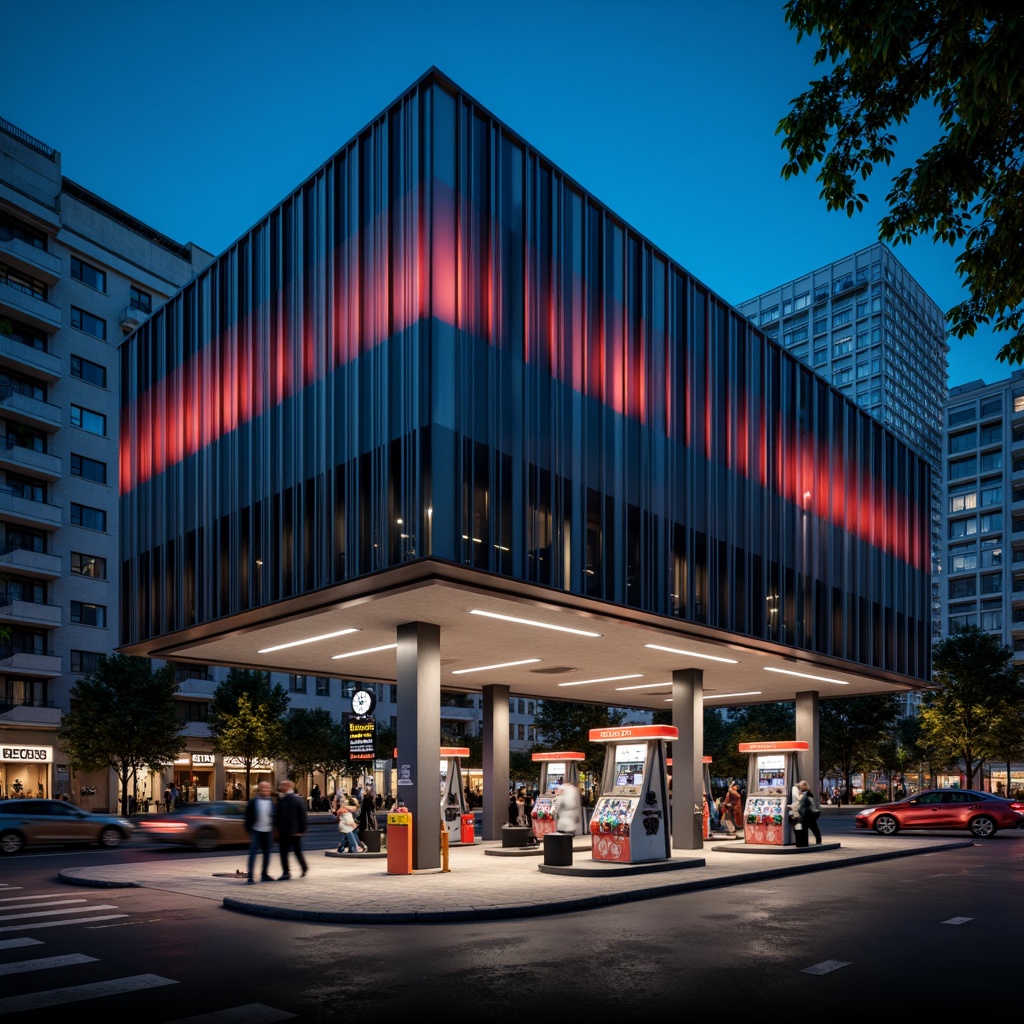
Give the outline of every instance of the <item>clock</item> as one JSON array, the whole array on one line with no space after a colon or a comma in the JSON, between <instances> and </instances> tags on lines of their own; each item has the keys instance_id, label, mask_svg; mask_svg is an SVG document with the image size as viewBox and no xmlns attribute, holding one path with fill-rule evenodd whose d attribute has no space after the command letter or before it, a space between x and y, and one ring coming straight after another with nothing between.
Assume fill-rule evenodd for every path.
<instances>
[{"instance_id":1,"label":"clock","mask_svg":"<svg viewBox=\"0 0 1024 1024\"><path fill-rule=\"evenodd\" d=\"M365 689L360 689L355 691L351 699L351 704L353 713L361 717L371 714L375 707L376 703L376 697L372 692Z\"/></svg>"}]
</instances>

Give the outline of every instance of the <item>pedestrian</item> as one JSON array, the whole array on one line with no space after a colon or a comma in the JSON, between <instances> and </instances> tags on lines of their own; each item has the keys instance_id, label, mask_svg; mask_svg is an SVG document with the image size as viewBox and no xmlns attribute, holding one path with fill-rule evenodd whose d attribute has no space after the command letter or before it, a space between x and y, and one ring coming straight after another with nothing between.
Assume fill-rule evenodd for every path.
<instances>
[{"instance_id":1,"label":"pedestrian","mask_svg":"<svg viewBox=\"0 0 1024 1024\"><path fill-rule=\"evenodd\" d=\"M733 782L729 787L722 804L722 821L729 835L733 835L742 830L742 799L737 782Z\"/></svg>"},{"instance_id":2,"label":"pedestrian","mask_svg":"<svg viewBox=\"0 0 1024 1024\"><path fill-rule=\"evenodd\" d=\"M357 832L358 825L354 816L352 805L343 799L335 812L338 819L338 825L341 841L337 849L336 853L356 853L361 852L359 846Z\"/></svg>"},{"instance_id":3,"label":"pedestrian","mask_svg":"<svg viewBox=\"0 0 1024 1024\"><path fill-rule=\"evenodd\" d=\"M163 795L164 806L165 812L170 812L173 798L173 793L172 786L169 782L165 789Z\"/></svg>"},{"instance_id":4,"label":"pedestrian","mask_svg":"<svg viewBox=\"0 0 1024 1024\"><path fill-rule=\"evenodd\" d=\"M314 783L310 791L310 805L312 810L316 811L320 810L320 806L321 792L318 785Z\"/></svg>"},{"instance_id":5,"label":"pedestrian","mask_svg":"<svg viewBox=\"0 0 1024 1024\"><path fill-rule=\"evenodd\" d=\"M510 801L508 816L508 822L511 826L531 829L531 836L529 840L531 845L536 843L536 839L532 834L532 828L531 813L533 804L525 786L519 788L515 795Z\"/></svg>"},{"instance_id":6,"label":"pedestrian","mask_svg":"<svg viewBox=\"0 0 1024 1024\"><path fill-rule=\"evenodd\" d=\"M359 811L358 826L360 830L375 830L377 826L376 811L373 790L366 789L364 793L361 805Z\"/></svg>"},{"instance_id":7,"label":"pedestrian","mask_svg":"<svg viewBox=\"0 0 1024 1024\"><path fill-rule=\"evenodd\" d=\"M271 786L269 781L263 780L258 783L256 795L247 802L245 817L245 827L250 837L247 876L248 885L254 883L254 867L257 854L262 854L261 881L273 881L269 872L275 809L271 794Z\"/></svg>"},{"instance_id":8,"label":"pedestrian","mask_svg":"<svg viewBox=\"0 0 1024 1024\"><path fill-rule=\"evenodd\" d=\"M799 795L795 808L797 820L794 824L794 830L796 839L795 845L799 847L809 846L808 832L814 834L816 846L822 844L822 838L818 822L820 815L820 809L807 782L802 780L796 785Z\"/></svg>"},{"instance_id":9,"label":"pedestrian","mask_svg":"<svg viewBox=\"0 0 1024 1024\"><path fill-rule=\"evenodd\" d=\"M582 801L579 788L571 783L566 783L557 789L553 805L556 831L573 835L582 834Z\"/></svg>"},{"instance_id":10,"label":"pedestrian","mask_svg":"<svg viewBox=\"0 0 1024 1024\"><path fill-rule=\"evenodd\" d=\"M305 800L295 793L293 781L285 779L279 783L278 791L279 797L275 810L274 822L278 832L282 873L279 880L290 880L289 852L294 852L296 859L302 870L302 876L307 875L307 865L301 846L301 838L307 828L307 808Z\"/></svg>"}]
</instances>

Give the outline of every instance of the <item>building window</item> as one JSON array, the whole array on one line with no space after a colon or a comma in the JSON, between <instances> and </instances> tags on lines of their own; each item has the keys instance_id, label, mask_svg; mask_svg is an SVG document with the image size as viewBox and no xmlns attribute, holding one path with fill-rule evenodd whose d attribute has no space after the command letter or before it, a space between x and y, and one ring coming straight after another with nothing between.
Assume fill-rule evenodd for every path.
<instances>
[{"instance_id":1,"label":"building window","mask_svg":"<svg viewBox=\"0 0 1024 1024\"><path fill-rule=\"evenodd\" d=\"M777 304L767 309L762 311L760 317L760 324L763 325L776 321L779 317L779 306Z\"/></svg>"},{"instance_id":2,"label":"building window","mask_svg":"<svg viewBox=\"0 0 1024 1024\"><path fill-rule=\"evenodd\" d=\"M517 739L521 741L525 740L525 725L521 722L517 727Z\"/></svg>"},{"instance_id":3,"label":"building window","mask_svg":"<svg viewBox=\"0 0 1024 1024\"><path fill-rule=\"evenodd\" d=\"M99 531L106 531L106 511L72 502L71 507L71 524Z\"/></svg>"},{"instance_id":4,"label":"building window","mask_svg":"<svg viewBox=\"0 0 1024 1024\"><path fill-rule=\"evenodd\" d=\"M794 297L793 304L794 310L800 310L807 307L810 301L809 292L805 292Z\"/></svg>"},{"instance_id":5,"label":"building window","mask_svg":"<svg viewBox=\"0 0 1024 1024\"><path fill-rule=\"evenodd\" d=\"M1002 592L1001 581L1001 575L997 573L986 574L981 576L981 586L980 590L982 594L998 594Z\"/></svg>"},{"instance_id":6,"label":"building window","mask_svg":"<svg viewBox=\"0 0 1024 1024\"><path fill-rule=\"evenodd\" d=\"M72 355L70 360L71 370L71 375L86 382L105 388L106 384L106 368L100 365L76 355Z\"/></svg>"},{"instance_id":7,"label":"building window","mask_svg":"<svg viewBox=\"0 0 1024 1024\"><path fill-rule=\"evenodd\" d=\"M981 553L981 568L989 568L1002 565L1002 551L1001 546L988 546L990 541L983 541Z\"/></svg>"},{"instance_id":8,"label":"building window","mask_svg":"<svg viewBox=\"0 0 1024 1024\"><path fill-rule=\"evenodd\" d=\"M986 533L1001 530L1003 522L1003 517L1001 512L995 512L993 513L985 514L981 516L981 532Z\"/></svg>"},{"instance_id":9,"label":"building window","mask_svg":"<svg viewBox=\"0 0 1024 1024\"><path fill-rule=\"evenodd\" d=\"M975 625L977 617L973 612L969 614L951 615L949 618L949 632L952 633L969 625Z\"/></svg>"},{"instance_id":10,"label":"building window","mask_svg":"<svg viewBox=\"0 0 1024 1024\"><path fill-rule=\"evenodd\" d=\"M1003 456L1001 451L986 453L981 456L981 463L980 467L982 473L1001 469L1003 464Z\"/></svg>"},{"instance_id":11,"label":"building window","mask_svg":"<svg viewBox=\"0 0 1024 1024\"><path fill-rule=\"evenodd\" d=\"M974 535L977 533L977 520L973 517L968 519L950 520L948 530L948 537L951 539L956 539Z\"/></svg>"},{"instance_id":12,"label":"building window","mask_svg":"<svg viewBox=\"0 0 1024 1024\"><path fill-rule=\"evenodd\" d=\"M73 673L94 673L99 669L100 659L105 656L101 652L96 652L77 650L72 650L70 654L70 671Z\"/></svg>"},{"instance_id":13,"label":"building window","mask_svg":"<svg viewBox=\"0 0 1024 1024\"><path fill-rule=\"evenodd\" d=\"M981 404L980 414L981 418L1002 414L1002 401L1001 397L996 397L983 400Z\"/></svg>"},{"instance_id":14,"label":"building window","mask_svg":"<svg viewBox=\"0 0 1024 1024\"><path fill-rule=\"evenodd\" d=\"M853 340L851 336L844 336L833 343L833 358L838 357L852 352L853 348Z\"/></svg>"},{"instance_id":15,"label":"building window","mask_svg":"<svg viewBox=\"0 0 1024 1024\"><path fill-rule=\"evenodd\" d=\"M6 489L12 496L36 502L46 502L46 496L45 485L31 478L8 472L6 476Z\"/></svg>"},{"instance_id":16,"label":"building window","mask_svg":"<svg viewBox=\"0 0 1024 1024\"><path fill-rule=\"evenodd\" d=\"M972 576L948 580L948 596L950 600L974 597L976 594L976 577Z\"/></svg>"},{"instance_id":17,"label":"building window","mask_svg":"<svg viewBox=\"0 0 1024 1024\"><path fill-rule=\"evenodd\" d=\"M71 425L82 429L99 436L106 436L106 415L72 404L71 409Z\"/></svg>"},{"instance_id":18,"label":"building window","mask_svg":"<svg viewBox=\"0 0 1024 1024\"><path fill-rule=\"evenodd\" d=\"M106 293L106 277L105 272L73 256L71 256L71 274L72 278L100 292Z\"/></svg>"},{"instance_id":19,"label":"building window","mask_svg":"<svg viewBox=\"0 0 1024 1024\"><path fill-rule=\"evenodd\" d=\"M834 312L832 320L833 328L837 328L851 323L853 319L853 311L851 307L848 307Z\"/></svg>"},{"instance_id":20,"label":"building window","mask_svg":"<svg viewBox=\"0 0 1024 1024\"><path fill-rule=\"evenodd\" d=\"M1015 413L1024 412L1024 394L1015 394L1013 400L1013 410Z\"/></svg>"},{"instance_id":21,"label":"building window","mask_svg":"<svg viewBox=\"0 0 1024 1024\"><path fill-rule=\"evenodd\" d=\"M984 445L1002 443L1003 434L1002 423L985 425L981 429L981 444Z\"/></svg>"},{"instance_id":22,"label":"building window","mask_svg":"<svg viewBox=\"0 0 1024 1024\"><path fill-rule=\"evenodd\" d=\"M981 614L980 625L983 630L994 631L1002 629L1002 610L997 608L995 609L987 609L983 608Z\"/></svg>"},{"instance_id":23,"label":"building window","mask_svg":"<svg viewBox=\"0 0 1024 1024\"><path fill-rule=\"evenodd\" d=\"M289 692L296 693L307 693L307 688L306 679L305 675L299 675L291 674L289 677Z\"/></svg>"},{"instance_id":24,"label":"building window","mask_svg":"<svg viewBox=\"0 0 1024 1024\"><path fill-rule=\"evenodd\" d=\"M72 552L70 558L70 570L72 574L98 579L107 579L106 559L99 556L76 552Z\"/></svg>"},{"instance_id":25,"label":"building window","mask_svg":"<svg viewBox=\"0 0 1024 1024\"><path fill-rule=\"evenodd\" d=\"M973 429L968 431L949 435L949 441L948 450L951 455L970 450L976 446L976 434Z\"/></svg>"},{"instance_id":26,"label":"building window","mask_svg":"<svg viewBox=\"0 0 1024 1024\"><path fill-rule=\"evenodd\" d=\"M103 462L89 458L72 452L71 459L71 474L80 477L104 484L107 482L107 465Z\"/></svg>"},{"instance_id":27,"label":"building window","mask_svg":"<svg viewBox=\"0 0 1024 1024\"><path fill-rule=\"evenodd\" d=\"M71 622L100 627L106 627L106 606L78 601L71 601Z\"/></svg>"},{"instance_id":28,"label":"building window","mask_svg":"<svg viewBox=\"0 0 1024 1024\"><path fill-rule=\"evenodd\" d=\"M1002 485L982 486L980 493L980 503L982 507L998 504L1002 502Z\"/></svg>"},{"instance_id":29,"label":"building window","mask_svg":"<svg viewBox=\"0 0 1024 1024\"><path fill-rule=\"evenodd\" d=\"M951 410L948 415L948 425L952 427L962 423L973 422L976 418L976 408L973 404L969 406L964 406Z\"/></svg>"},{"instance_id":30,"label":"building window","mask_svg":"<svg viewBox=\"0 0 1024 1024\"><path fill-rule=\"evenodd\" d=\"M12 602L22 602L32 604L46 604L46 585L32 580L17 578L8 578L5 583L0 582L0 605L6 605Z\"/></svg>"},{"instance_id":31,"label":"building window","mask_svg":"<svg viewBox=\"0 0 1024 1024\"><path fill-rule=\"evenodd\" d=\"M105 341L107 336L106 329L106 321L77 307L71 306L71 326L83 332Z\"/></svg>"},{"instance_id":32,"label":"building window","mask_svg":"<svg viewBox=\"0 0 1024 1024\"><path fill-rule=\"evenodd\" d=\"M3 263L0 263L0 282L22 293L44 301L47 299L47 287L45 283L15 269Z\"/></svg>"},{"instance_id":33,"label":"building window","mask_svg":"<svg viewBox=\"0 0 1024 1024\"><path fill-rule=\"evenodd\" d=\"M971 571L976 571L977 567L977 552L969 550L957 551L951 551L949 558L949 570L950 574Z\"/></svg>"},{"instance_id":34,"label":"building window","mask_svg":"<svg viewBox=\"0 0 1024 1024\"><path fill-rule=\"evenodd\" d=\"M949 462L949 479L953 480L977 474L977 457L970 457L970 458Z\"/></svg>"},{"instance_id":35,"label":"building window","mask_svg":"<svg viewBox=\"0 0 1024 1024\"><path fill-rule=\"evenodd\" d=\"M129 303L130 307L147 314L152 313L152 297L149 293L131 285L130 292L130 299Z\"/></svg>"},{"instance_id":36,"label":"building window","mask_svg":"<svg viewBox=\"0 0 1024 1024\"><path fill-rule=\"evenodd\" d=\"M973 485L969 491L965 488L960 488L961 493L951 493L949 500L949 512L954 513L976 509L977 505L977 492L973 490Z\"/></svg>"},{"instance_id":37,"label":"building window","mask_svg":"<svg viewBox=\"0 0 1024 1024\"><path fill-rule=\"evenodd\" d=\"M323 677L317 676L315 680L315 688L316 696L321 697L328 697L330 694L330 682L329 677Z\"/></svg>"}]
</instances>

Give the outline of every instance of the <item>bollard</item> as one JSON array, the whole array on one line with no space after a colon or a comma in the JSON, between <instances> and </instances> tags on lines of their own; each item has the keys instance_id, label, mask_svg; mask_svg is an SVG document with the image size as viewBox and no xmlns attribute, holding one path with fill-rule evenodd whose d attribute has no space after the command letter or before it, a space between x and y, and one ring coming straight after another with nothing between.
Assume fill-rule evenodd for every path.
<instances>
[{"instance_id":1,"label":"bollard","mask_svg":"<svg viewBox=\"0 0 1024 1024\"><path fill-rule=\"evenodd\" d=\"M441 843L442 865L442 873L450 871L449 862L449 833L446 823L441 822Z\"/></svg>"}]
</instances>

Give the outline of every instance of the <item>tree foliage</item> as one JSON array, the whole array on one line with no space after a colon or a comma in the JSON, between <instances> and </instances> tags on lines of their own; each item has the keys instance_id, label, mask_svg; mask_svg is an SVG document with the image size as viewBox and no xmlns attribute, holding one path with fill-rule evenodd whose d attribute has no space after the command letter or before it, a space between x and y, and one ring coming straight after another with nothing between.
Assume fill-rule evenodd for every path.
<instances>
[{"instance_id":1,"label":"tree foliage","mask_svg":"<svg viewBox=\"0 0 1024 1024\"><path fill-rule=\"evenodd\" d=\"M934 645L932 661L934 679L940 689L925 695L921 715L923 732L947 747L964 771L967 788L973 788L976 772L986 757L1000 754L995 743L999 736L998 724L1009 715L1021 716L1024 711L1024 695L1019 674L1013 663L1013 651L996 637L973 625L962 628Z\"/></svg>"},{"instance_id":2,"label":"tree foliage","mask_svg":"<svg viewBox=\"0 0 1024 1024\"><path fill-rule=\"evenodd\" d=\"M208 715L208 723L213 749L226 756L239 758L242 762L246 780L246 800L250 795L251 770L258 760L277 758L281 752L283 721L291 700L281 684L271 686L268 672L233 668L215 690Z\"/></svg>"},{"instance_id":3,"label":"tree foliage","mask_svg":"<svg viewBox=\"0 0 1024 1024\"><path fill-rule=\"evenodd\" d=\"M538 732L543 738L545 749L582 752L585 756L580 768L596 779L600 779L604 764L606 744L602 743L591 743L589 739L590 730L621 725L627 716L623 710L599 705L561 701L544 701L539 703L535 720ZM538 774L535 765L531 777Z\"/></svg>"},{"instance_id":4,"label":"tree foliage","mask_svg":"<svg viewBox=\"0 0 1024 1024\"><path fill-rule=\"evenodd\" d=\"M893 693L823 700L819 702L819 767L823 774L833 772L843 777L847 793L853 795L852 774L859 770L865 773L879 763L879 745L890 730L894 728L900 709L899 695Z\"/></svg>"},{"instance_id":5,"label":"tree foliage","mask_svg":"<svg viewBox=\"0 0 1024 1024\"><path fill-rule=\"evenodd\" d=\"M70 690L70 711L63 716L58 736L75 770L92 771L113 768L120 781L122 814L127 814L130 785L134 791L139 770L159 770L173 762L185 743L175 701L178 688L172 667L166 665L154 672L151 662L144 658L116 654L100 658L96 671L79 679Z\"/></svg>"},{"instance_id":6,"label":"tree foliage","mask_svg":"<svg viewBox=\"0 0 1024 1024\"><path fill-rule=\"evenodd\" d=\"M299 784L302 793L308 779L314 778L317 772L324 773L326 787L326 778L329 767L344 761L346 752L346 739L344 729L325 708L300 708L289 710L283 719L280 743L280 755L290 765L289 776Z\"/></svg>"},{"instance_id":7,"label":"tree foliage","mask_svg":"<svg viewBox=\"0 0 1024 1024\"><path fill-rule=\"evenodd\" d=\"M1016 4L968 0L787 0L785 18L800 39L817 36L814 64L829 70L796 99L778 125L787 157L781 174L787 178L816 169L827 208L854 216L868 201L859 184L895 159L896 130L918 109L932 104L939 124L934 144L894 174L878 230L881 241L903 244L921 234L959 249L955 264L970 296L947 313L954 337L971 337L983 323L1011 335L998 354L1004 362L1024 362L1024 89L1024 19Z\"/></svg>"}]
</instances>

